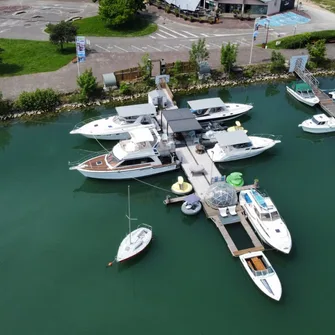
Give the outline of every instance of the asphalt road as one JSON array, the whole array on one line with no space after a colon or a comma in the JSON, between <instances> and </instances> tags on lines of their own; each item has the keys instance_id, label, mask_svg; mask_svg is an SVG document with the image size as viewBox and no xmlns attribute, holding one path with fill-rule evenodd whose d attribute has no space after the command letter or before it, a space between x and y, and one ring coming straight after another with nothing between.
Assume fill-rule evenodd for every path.
<instances>
[{"instance_id":1,"label":"asphalt road","mask_svg":"<svg viewBox=\"0 0 335 335\"><path fill-rule=\"evenodd\" d=\"M97 52L120 53L128 53L135 52L142 53L147 52L186 51L191 49L191 44L201 38L206 38L208 50L220 49L222 45L229 42L238 44L240 48L250 48L253 29L226 29L215 26L197 26L190 23L186 24L159 17L156 22L158 26L158 31L149 36L134 38L110 38L88 37L91 48ZM8 0L1 2L0 11L0 38L15 38L39 40L48 40L48 36L44 31L46 24L50 22L54 23L77 16L85 17L96 15L98 5L85 1L52 1L29 1L25 0L19 1ZM296 26L283 26L269 29L268 40L273 40L280 36L291 35L295 32L297 33L317 30L334 29L335 14L313 7L303 7L311 17L311 22ZM260 28L256 43L258 44L264 42L266 38L266 29Z\"/></svg>"}]
</instances>

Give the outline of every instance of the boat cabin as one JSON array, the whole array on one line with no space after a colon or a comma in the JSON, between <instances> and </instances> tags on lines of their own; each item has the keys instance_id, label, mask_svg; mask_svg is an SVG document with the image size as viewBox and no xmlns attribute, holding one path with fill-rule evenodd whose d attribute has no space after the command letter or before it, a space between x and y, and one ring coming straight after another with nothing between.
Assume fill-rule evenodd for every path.
<instances>
[{"instance_id":1,"label":"boat cabin","mask_svg":"<svg viewBox=\"0 0 335 335\"><path fill-rule=\"evenodd\" d=\"M311 121L317 125L324 125L328 122L329 118L324 114L316 114L318 115L314 115L311 119Z\"/></svg>"},{"instance_id":2,"label":"boat cabin","mask_svg":"<svg viewBox=\"0 0 335 335\"><path fill-rule=\"evenodd\" d=\"M237 149L240 150L240 149L249 150L255 149L250 139L243 130L235 130L237 131L229 132L219 132L214 135L218 143L221 148L224 148L225 151L232 151Z\"/></svg>"},{"instance_id":3,"label":"boat cabin","mask_svg":"<svg viewBox=\"0 0 335 335\"><path fill-rule=\"evenodd\" d=\"M291 87L292 87L292 89L302 97L306 99L315 97L315 95L313 91L309 85L303 82L301 83L293 83Z\"/></svg>"},{"instance_id":4,"label":"boat cabin","mask_svg":"<svg viewBox=\"0 0 335 335\"><path fill-rule=\"evenodd\" d=\"M150 103L146 103L148 104L141 104L125 106L116 107L116 111L119 116L127 120L132 120L136 119L140 116L149 116L154 117L158 114L154 105Z\"/></svg>"},{"instance_id":5,"label":"boat cabin","mask_svg":"<svg viewBox=\"0 0 335 335\"><path fill-rule=\"evenodd\" d=\"M228 110L229 106L226 106L223 101L219 98L210 98L206 99L202 99L189 101L187 102L191 110L191 112L197 114L198 116L202 116L207 115L218 112Z\"/></svg>"},{"instance_id":6,"label":"boat cabin","mask_svg":"<svg viewBox=\"0 0 335 335\"><path fill-rule=\"evenodd\" d=\"M246 260L249 267L255 276L263 276L274 272L273 268L268 264L262 256L256 256L258 257L254 257L247 259Z\"/></svg>"}]
</instances>

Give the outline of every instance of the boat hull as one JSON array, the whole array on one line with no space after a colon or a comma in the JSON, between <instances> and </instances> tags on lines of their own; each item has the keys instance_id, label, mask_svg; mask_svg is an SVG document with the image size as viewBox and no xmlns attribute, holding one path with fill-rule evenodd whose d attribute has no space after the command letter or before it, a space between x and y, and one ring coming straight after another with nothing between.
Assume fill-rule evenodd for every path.
<instances>
[{"instance_id":1,"label":"boat hull","mask_svg":"<svg viewBox=\"0 0 335 335\"><path fill-rule=\"evenodd\" d=\"M309 133L320 134L335 132L335 128L328 128L330 127L324 128L314 128L306 127L302 125L300 125L303 130L304 131Z\"/></svg>"},{"instance_id":2,"label":"boat hull","mask_svg":"<svg viewBox=\"0 0 335 335\"><path fill-rule=\"evenodd\" d=\"M168 164L170 165L165 165L154 167L149 167L134 169L128 171L124 170L116 170L118 169L107 171L95 171L78 168L77 169L81 174L88 178L100 179L115 180L129 179L136 178L140 178L150 176L167 172L173 171L179 168L179 165L175 164Z\"/></svg>"},{"instance_id":3,"label":"boat hull","mask_svg":"<svg viewBox=\"0 0 335 335\"><path fill-rule=\"evenodd\" d=\"M129 133L125 132L127 133L113 134L99 135L95 134L95 135L90 134L78 133L79 134L85 137L90 139L105 140L123 140L130 139L130 137Z\"/></svg>"},{"instance_id":4,"label":"boat hull","mask_svg":"<svg viewBox=\"0 0 335 335\"><path fill-rule=\"evenodd\" d=\"M257 287L266 295L270 298L279 301L281 297L282 293L282 287L278 275L274 272L263 277L263 276L259 277L254 275L254 274L250 269L247 263L247 259L253 257L257 257L261 256L270 264L268 260L262 252L252 252L239 257L242 264L249 276Z\"/></svg>"},{"instance_id":5,"label":"boat hull","mask_svg":"<svg viewBox=\"0 0 335 335\"><path fill-rule=\"evenodd\" d=\"M305 99L298 94L293 90L290 87L286 86L286 89L289 94L290 94L299 101L307 105L312 107L319 103L319 99L317 97L309 99Z\"/></svg>"}]
</instances>

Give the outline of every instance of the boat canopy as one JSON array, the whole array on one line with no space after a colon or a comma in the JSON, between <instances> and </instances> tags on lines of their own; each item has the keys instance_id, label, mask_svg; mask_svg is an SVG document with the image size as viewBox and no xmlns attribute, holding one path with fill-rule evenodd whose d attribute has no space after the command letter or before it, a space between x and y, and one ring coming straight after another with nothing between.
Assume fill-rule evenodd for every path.
<instances>
[{"instance_id":1,"label":"boat canopy","mask_svg":"<svg viewBox=\"0 0 335 335\"><path fill-rule=\"evenodd\" d=\"M221 98L210 98L206 99L194 100L187 102L191 109L194 111L212 108L216 108L223 107L225 106L223 100L222 102Z\"/></svg>"},{"instance_id":2,"label":"boat canopy","mask_svg":"<svg viewBox=\"0 0 335 335\"><path fill-rule=\"evenodd\" d=\"M139 104L135 105L125 106L116 107L116 112L117 112L119 116L126 117L130 117L146 115L156 115L156 109L154 105L149 103L145 104Z\"/></svg>"},{"instance_id":3,"label":"boat canopy","mask_svg":"<svg viewBox=\"0 0 335 335\"><path fill-rule=\"evenodd\" d=\"M238 130L237 131L231 132L221 132L217 133L214 135L217 141L220 146L228 146L240 144L247 143L251 142L249 138L245 133L244 131Z\"/></svg>"},{"instance_id":4,"label":"boat canopy","mask_svg":"<svg viewBox=\"0 0 335 335\"><path fill-rule=\"evenodd\" d=\"M168 125L174 133L180 132L184 132L201 130L203 128L200 124L196 119L194 114L187 108L183 108L179 109L169 110L164 110L162 113Z\"/></svg>"},{"instance_id":5,"label":"boat canopy","mask_svg":"<svg viewBox=\"0 0 335 335\"><path fill-rule=\"evenodd\" d=\"M154 138L151 132L148 128L140 128L129 131L129 133L131 137L132 142L138 143L142 142L146 142L148 141L150 142L154 140Z\"/></svg>"},{"instance_id":6,"label":"boat canopy","mask_svg":"<svg viewBox=\"0 0 335 335\"><path fill-rule=\"evenodd\" d=\"M294 84L294 88L297 92L297 90L304 91L308 91L308 90L312 91L311 87L307 84L304 82L300 83L296 83Z\"/></svg>"}]
</instances>

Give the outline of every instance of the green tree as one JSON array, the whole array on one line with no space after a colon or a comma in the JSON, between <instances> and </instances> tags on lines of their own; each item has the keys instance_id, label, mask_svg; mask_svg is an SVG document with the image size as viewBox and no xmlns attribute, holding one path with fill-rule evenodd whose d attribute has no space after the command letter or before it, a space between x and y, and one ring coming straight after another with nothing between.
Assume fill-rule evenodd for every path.
<instances>
[{"instance_id":1,"label":"green tree","mask_svg":"<svg viewBox=\"0 0 335 335\"><path fill-rule=\"evenodd\" d=\"M86 101L90 99L95 95L97 90L97 86L96 77L95 78L92 72L92 69L86 69L77 79L77 85L79 86L80 90L80 98L84 101Z\"/></svg>"},{"instance_id":2,"label":"green tree","mask_svg":"<svg viewBox=\"0 0 335 335\"><path fill-rule=\"evenodd\" d=\"M183 68L182 62L178 60L174 63L173 69L172 67L172 71L171 71L173 76L177 77L182 74Z\"/></svg>"},{"instance_id":3,"label":"green tree","mask_svg":"<svg viewBox=\"0 0 335 335\"><path fill-rule=\"evenodd\" d=\"M189 52L189 62L194 65L197 69L197 71L199 67L199 63L208 60L209 56L209 53L206 46L206 42L205 38L197 40L197 43L193 42L191 48Z\"/></svg>"},{"instance_id":4,"label":"green tree","mask_svg":"<svg viewBox=\"0 0 335 335\"><path fill-rule=\"evenodd\" d=\"M230 43L229 41L228 44L226 46L222 45L221 50L221 64L223 68L226 73L230 73L231 69L236 62L238 51L238 46Z\"/></svg>"},{"instance_id":5,"label":"green tree","mask_svg":"<svg viewBox=\"0 0 335 335\"><path fill-rule=\"evenodd\" d=\"M48 23L47 28L49 32L49 38L50 42L54 44L59 45L61 50L63 51L63 47L65 43L69 43L75 41L75 40L77 33L77 27L72 24L74 23L70 22L61 21L60 23L56 24L49 24Z\"/></svg>"},{"instance_id":6,"label":"green tree","mask_svg":"<svg viewBox=\"0 0 335 335\"><path fill-rule=\"evenodd\" d=\"M311 58L312 62L319 64L325 61L326 59L326 46L325 44L326 40L324 39L322 39L317 41L313 44L309 44L307 45L307 49Z\"/></svg>"},{"instance_id":7,"label":"green tree","mask_svg":"<svg viewBox=\"0 0 335 335\"><path fill-rule=\"evenodd\" d=\"M144 0L100 0L99 5L99 14L102 20L103 20L110 26L118 26L123 25L133 19L137 11L145 8Z\"/></svg>"},{"instance_id":8,"label":"green tree","mask_svg":"<svg viewBox=\"0 0 335 335\"><path fill-rule=\"evenodd\" d=\"M270 68L271 72L279 72L284 70L285 68L285 57L278 51L273 50L271 56L271 63Z\"/></svg>"}]
</instances>

